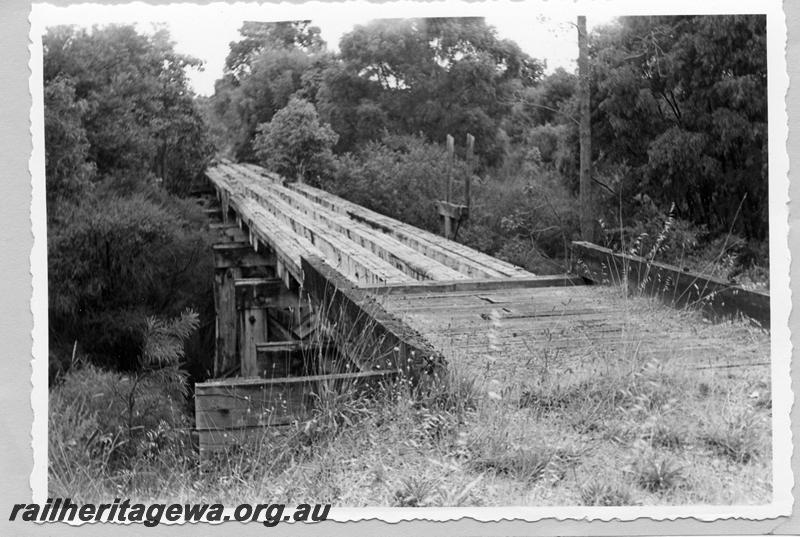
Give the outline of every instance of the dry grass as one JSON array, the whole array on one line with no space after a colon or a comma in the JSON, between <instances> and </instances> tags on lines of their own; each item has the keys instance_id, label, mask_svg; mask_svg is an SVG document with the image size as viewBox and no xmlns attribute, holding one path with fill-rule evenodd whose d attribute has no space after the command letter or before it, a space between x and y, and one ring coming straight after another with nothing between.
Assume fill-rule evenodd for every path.
<instances>
[{"instance_id":1,"label":"dry grass","mask_svg":"<svg viewBox=\"0 0 800 537\"><path fill-rule=\"evenodd\" d=\"M50 494L88 501L124 496L140 500L241 502L245 501L320 502L343 506L430 506L759 504L771 498L771 468L769 367L757 366L720 368L711 363L689 362L680 349L648 356L640 343L653 335L693 328L699 341L712 338L736 360L739 351L746 362L756 347L768 353L769 335L741 321L709 325L693 312L669 310L645 298L625 296L606 288L604 300L623 302L630 322L620 345L580 358L554 352L546 343L530 349L530 355L489 361L480 356L450 356L449 380L422 401L405 381L386 387L369 397L324 393L313 420L266 432L262 442L238 448L202 464L185 431L172 431L158 451L114 465L108 463L111 438L93 414L61 387L51 393ZM671 342L654 342L669 350Z\"/></svg>"}]
</instances>

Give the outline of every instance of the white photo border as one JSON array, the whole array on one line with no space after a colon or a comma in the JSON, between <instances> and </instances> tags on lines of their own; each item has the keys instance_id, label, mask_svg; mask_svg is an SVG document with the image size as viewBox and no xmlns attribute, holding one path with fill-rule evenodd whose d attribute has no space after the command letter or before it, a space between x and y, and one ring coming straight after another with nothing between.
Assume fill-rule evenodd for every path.
<instances>
[{"instance_id":1,"label":"white photo border","mask_svg":"<svg viewBox=\"0 0 800 537\"><path fill-rule=\"evenodd\" d=\"M29 163L32 185L31 223L34 241L30 259L33 287L31 306L34 317L31 404L33 408L32 441L34 464L30 479L34 501L44 502L47 496L48 352L47 280L42 53L41 37L47 24L43 15L46 10L49 16L82 12L82 20L95 20L99 23L116 22L156 21L164 10L192 7L223 12L233 9L241 10L254 20L289 20L334 18L344 10L357 10L360 14L373 14L375 18L454 16L480 16L504 10L529 12L533 26L536 15L555 16L601 13L604 19L614 15L739 14L765 14L767 18L769 157L769 197L772 393L773 498L770 504L717 506L701 505L667 506L585 507L560 506L550 507L391 508L387 507L349 508L332 507L329 519L338 521L379 520L394 522L409 520L447 521L467 518L479 521L521 520L534 521L546 519L573 520L629 521L644 518L655 520L695 519L701 521L728 519L764 520L791 515L793 504L792 442L790 412L793 400L790 372L792 350L789 318L792 303L789 282L790 253L788 241L789 165L787 150L788 125L785 99L789 83L785 54L787 39L786 22L781 2L777 0L737 0L722 2L706 0L674 0L667 3L647 3L628 0L581 0L570 2L497 0L489 2L467 2L461 1L369 3L364 1L248 4L243 3L181 4L153 5L139 2L128 4L74 4L59 8L34 2L31 9L30 79L29 86L33 103L30 115L33 149Z\"/></svg>"}]
</instances>

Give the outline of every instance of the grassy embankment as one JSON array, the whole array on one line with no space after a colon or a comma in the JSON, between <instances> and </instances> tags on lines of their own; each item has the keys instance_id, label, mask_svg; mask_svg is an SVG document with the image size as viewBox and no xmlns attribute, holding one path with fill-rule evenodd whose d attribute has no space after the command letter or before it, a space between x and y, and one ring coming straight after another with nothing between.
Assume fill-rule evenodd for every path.
<instances>
[{"instance_id":1,"label":"grassy embankment","mask_svg":"<svg viewBox=\"0 0 800 537\"><path fill-rule=\"evenodd\" d=\"M531 346L529 355L493 361L481 356L451 355L448 387L419 400L404 383L384 389L370 399L327 393L321 397L314 419L275 432L256 446L239 448L203 465L190 440L190 421L177 400L159 400L158 392L150 392L146 401L164 415L142 424L142 433L129 440L113 406L129 380L88 368L73 370L51 393L50 444L50 494L95 501L123 495L144 500L168 500L326 502L339 506L626 505L638 504L740 504L769 502L771 491L771 396L768 367L740 365L768 357L769 334L740 321L709 325L695 312L670 310L647 298L622 296L617 289L606 288L602 297L623 307L623 330L614 351L600 346L589 356L562 355L544 342ZM698 361L669 342L668 333L689 330L697 340L718 347L732 368ZM642 350L655 332L663 335L665 352L649 357Z\"/></svg>"}]
</instances>

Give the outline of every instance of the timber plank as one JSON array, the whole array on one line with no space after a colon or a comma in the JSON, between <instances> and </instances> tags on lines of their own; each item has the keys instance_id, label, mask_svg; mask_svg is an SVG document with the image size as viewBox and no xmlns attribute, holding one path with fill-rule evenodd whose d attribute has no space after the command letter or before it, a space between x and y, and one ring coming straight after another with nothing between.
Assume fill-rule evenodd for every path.
<instances>
[{"instance_id":1,"label":"timber plank","mask_svg":"<svg viewBox=\"0 0 800 537\"><path fill-rule=\"evenodd\" d=\"M470 277L479 278L531 276L532 274L518 267L501 261L462 245L385 216L308 185L294 183L287 186L319 203L348 216L353 220L366 224L394 237L418 251Z\"/></svg>"},{"instance_id":2,"label":"timber plank","mask_svg":"<svg viewBox=\"0 0 800 537\"><path fill-rule=\"evenodd\" d=\"M627 281L631 289L658 297L668 304L678 307L696 304L714 317L721 318L740 315L745 315L762 326L769 327L770 319L770 297L768 293L747 290L718 279L683 270L676 267L628 254L616 253L608 249L587 242L573 241L572 246L576 258L575 269L594 281L619 284Z\"/></svg>"},{"instance_id":3,"label":"timber plank","mask_svg":"<svg viewBox=\"0 0 800 537\"><path fill-rule=\"evenodd\" d=\"M308 199L297 192L275 184L276 183L262 183L250 187L253 194L265 196L276 195L289 205L312 219L333 230L366 249L416 279L455 280L467 278L464 274L453 269L412 249L393 237L350 219ZM270 194L265 195L263 190L269 190Z\"/></svg>"},{"instance_id":4,"label":"timber plank","mask_svg":"<svg viewBox=\"0 0 800 537\"><path fill-rule=\"evenodd\" d=\"M459 292L468 292L507 289L534 288L540 287L586 285L583 277L565 274L552 276L536 276L509 278L489 278L427 281L411 284L385 284L377 286L364 286L361 288L377 295L396 295L454 293Z\"/></svg>"},{"instance_id":5,"label":"timber plank","mask_svg":"<svg viewBox=\"0 0 800 537\"><path fill-rule=\"evenodd\" d=\"M441 355L428 342L399 319L389 313L366 293L357 288L320 258L303 258L304 288L315 301L326 305L322 312L333 325L357 335L364 347L371 351L372 355L364 355L362 351L355 355L360 369L403 369L415 382L427 378L440 378L444 365ZM348 341L336 341L344 353L348 354Z\"/></svg>"},{"instance_id":6,"label":"timber plank","mask_svg":"<svg viewBox=\"0 0 800 537\"><path fill-rule=\"evenodd\" d=\"M237 188L258 202L263 209L292 229L294 233L302 236L321 250L327 259L333 260L338 267L357 281L371 282L373 283L411 281L412 278L353 242L311 222L300 213L284 202L275 194L264 189L258 190L248 186L236 178L235 171L231 171L227 168L222 168L221 172L226 175L229 184L237 184Z\"/></svg>"}]
</instances>

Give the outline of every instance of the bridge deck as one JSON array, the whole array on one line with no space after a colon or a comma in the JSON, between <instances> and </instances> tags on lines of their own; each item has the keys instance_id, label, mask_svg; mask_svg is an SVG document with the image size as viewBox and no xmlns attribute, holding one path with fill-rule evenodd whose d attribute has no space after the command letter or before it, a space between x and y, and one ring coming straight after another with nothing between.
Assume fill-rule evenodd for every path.
<instances>
[{"instance_id":1,"label":"bridge deck","mask_svg":"<svg viewBox=\"0 0 800 537\"><path fill-rule=\"evenodd\" d=\"M744 330L737 324L711 325L696 313L661 307L649 298L630 298L621 286L594 286L575 275L538 276L479 252L366 209L308 185L290 184L256 166L222 163L206 171L222 205L223 226L236 241L216 246L215 295L218 320L216 371L224 376L230 370L251 378L226 378L196 385L196 417L202 453L224 450L230 445L263 438L263 428L308 417L319 382L368 383L403 373L422 382L441 377L444 365L458 376L500 386L524 390L540 381L562 382L607 374L615 368L629 375L644 365L658 367L666 361L683 367L708 369L698 374L750 374L755 367L762 378L770 358L769 332L762 330ZM318 366L302 374L292 363L297 356L279 349L312 349L308 336L319 326L359 371L330 374L324 352L312 352ZM266 273L254 278L243 271L253 265ZM243 229L224 226L233 215ZM233 256L228 250L248 252L253 259ZM326 325L310 321L325 315Z\"/></svg>"},{"instance_id":2,"label":"bridge deck","mask_svg":"<svg viewBox=\"0 0 800 537\"><path fill-rule=\"evenodd\" d=\"M207 170L207 175L219 192L224 210L232 209L255 237L275 251L281 264L301 282L300 257L304 254L321 257L355 284L375 284L438 280L445 281L476 278L529 278L535 276L520 268L451 241L384 216L307 185L293 184L284 187L282 179L256 166L222 163Z\"/></svg>"},{"instance_id":3,"label":"bridge deck","mask_svg":"<svg viewBox=\"0 0 800 537\"><path fill-rule=\"evenodd\" d=\"M626 297L620 288L595 286L562 286L421 293L417 294L390 294L375 292L382 306L417 331L443 354L448 363L470 374L491 372L520 380L533 374L544 364L559 371L612 361L677 360L689 367L765 366L770 360L769 334L763 331L741 330L729 325L705 323L697 312L680 311L664 307L647 297Z\"/></svg>"},{"instance_id":4,"label":"bridge deck","mask_svg":"<svg viewBox=\"0 0 800 537\"><path fill-rule=\"evenodd\" d=\"M288 272L302 282L301 258L311 256L321 258L361 290L374 298L386 312L422 336L450 362L478 370L495 360L518 365L544 359L577 364L609 355L639 359L654 357L685 360L698 366L761 364L769 362L769 335L733 332L700 322L699 316L656 306L650 299L626 297L618 288L583 285L582 278L537 276L467 247L403 223L304 184L284 184L281 178L257 166L222 163L207 172L222 197L223 207L228 204L259 241L274 250Z\"/></svg>"}]
</instances>

